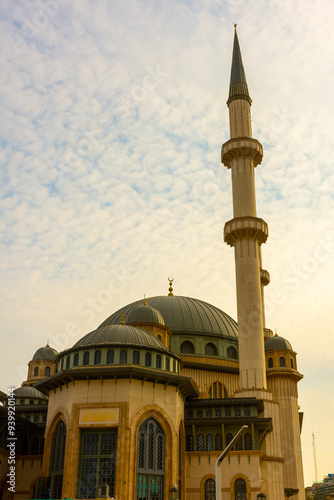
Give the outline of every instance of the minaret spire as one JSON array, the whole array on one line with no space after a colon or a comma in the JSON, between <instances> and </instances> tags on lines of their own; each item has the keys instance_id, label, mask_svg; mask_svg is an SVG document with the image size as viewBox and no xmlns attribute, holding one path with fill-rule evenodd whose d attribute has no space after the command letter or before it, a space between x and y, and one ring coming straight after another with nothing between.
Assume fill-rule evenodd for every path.
<instances>
[{"instance_id":1,"label":"minaret spire","mask_svg":"<svg viewBox=\"0 0 334 500\"><path fill-rule=\"evenodd\" d=\"M227 103L229 110L231 139L222 146L222 163L231 170L233 203L233 219L227 222L224 229L224 241L235 248L235 260L239 340L239 356L240 388L245 391L255 389L261 390L266 388L266 375L264 345L264 319L263 286L269 282L269 274L261 269L261 245L266 242L268 235L268 227L264 220L257 217L255 191L254 168L261 163L263 154L262 146L257 140L252 138L250 109L251 103L235 24L235 29L229 95Z\"/></svg>"}]
</instances>

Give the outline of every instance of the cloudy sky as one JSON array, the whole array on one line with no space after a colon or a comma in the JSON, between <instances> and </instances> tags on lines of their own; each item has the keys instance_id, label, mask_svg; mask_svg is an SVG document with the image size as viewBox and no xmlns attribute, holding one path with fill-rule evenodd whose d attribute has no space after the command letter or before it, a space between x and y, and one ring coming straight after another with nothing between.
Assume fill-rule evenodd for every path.
<instances>
[{"instance_id":1,"label":"cloudy sky","mask_svg":"<svg viewBox=\"0 0 334 500\"><path fill-rule=\"evenodd\" d=\"M333 2L327 0L203 0L1 0L1 24L1 237L1 302L0 325L2 334L1 389L21 384L34 351L48 342L58 350L68 347L120 307L144 296L168 294L168 276L174 277L174 294L196 297L216 305L236 319L234 263L233 250L222 241L223 224L232 217L230 172L220 164L220 145L229 138L227 99L233 39L233 21L237 21L239 37L251 97L253 134L264 146L264 161L256 169L257 213L269 223L270 238L263 248L263 264L272 276L266 291L267 326L289 340L298 354L298 369L306 376L299 384L301 410L305 412L302 438L306 486L314 480L311 434L315 431L319 478L333 471L334 427L334 353L333 346L334 258L333 156L334 146L334 81Z\"/></svg>"}]
</instances>

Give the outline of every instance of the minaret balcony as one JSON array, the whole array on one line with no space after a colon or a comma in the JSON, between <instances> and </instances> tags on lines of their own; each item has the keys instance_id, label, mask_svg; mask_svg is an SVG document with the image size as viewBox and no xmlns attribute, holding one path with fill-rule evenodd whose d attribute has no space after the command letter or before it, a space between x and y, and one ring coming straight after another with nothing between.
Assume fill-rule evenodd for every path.
<instances>
[{"instance_id":1,"label":"minaret balcony","mask_svg":"<svg viewBox=\"0 0 334 500\"><path fill-rule=\"evenodd\" d=\"M268 271L263 269L260 270L261 285L263 286L267 286L270 282L270 275Z\"/></svg>"},{"instance_id":2,"label":"minaret balcony","mask_svg":"<svg viewBox=\"0 0 334 500\"><path fill-rule=\"evenodd\" d=\"M260 244L265 243L268 237L268 226L266 222L262 219L254 217L238 217L226 222L224 229L224 241L231 246L233 247L238 240L247 239L251 239L256 241Z\"/></svg>"},{"instance_id":3,"label":"minaret balcony","mask_svg":"<svg viewBox=\"0 0 334 500\"><path fill-rule=\"evenodd\" d=\"M231 168L234 161L247 158L251 160L254 168L261 163L263 155L263 148L259 141L251 138L245 137L231 139L223 144L221 154L221 161L227 168Z\"/></svg>"}]
</instances>

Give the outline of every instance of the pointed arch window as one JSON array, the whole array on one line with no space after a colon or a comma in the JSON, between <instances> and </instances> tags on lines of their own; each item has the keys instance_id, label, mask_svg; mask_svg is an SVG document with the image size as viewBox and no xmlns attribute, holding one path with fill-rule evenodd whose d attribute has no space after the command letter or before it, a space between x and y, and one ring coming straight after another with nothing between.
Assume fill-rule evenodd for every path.
<instances>
[{"instance_id":1,"label":"pointed arch window","mask_svg":"<svg viewBox=\"0 0 334 500\"><path fill-rule=\"evenodd\" d=\"M247 500L247 494L246 483L244 479L242 478L238 478L235 482L234 486L235 488L235 500Z\"/></svg>"},{"instance_id":2,"label":"pointed arch window","mask_svg":"<svg viewBox=\"0 0 334 500\"><path fill-rule=\"evenodd\" d=\"M209 399L216 399L227 398L228 394L226 389L224 385L220 382L216 381L209 387L208 394Z\"/></svg>"},{"instance_id":3,"label":"pointed arch window","mask_svg":"<svg viewBox=\"0 0 334 500\"><path fill-rule=\"evenodd\" d=\"M101 352L100 350L96 350L94 354L94 365L102 364L101 363Z\"/></svg>"},{"instance_id":4,"label":"pointed arch window","mask_svg":"<svg viewBox=\"0 0 334 500\"><path fill-rule=\"evenodd\" d=\"M149 418L142 423L138 431L137 444L138 455L137 456L137 499L156 500L163 500L165 461L165 436L162 428L158 422L153 418Z\"/></svg>"},{"instance_id":5,"label":"pointed arch window","mask_svg":"<svg viewBox=\"0 0 334 500\"><path fill-rule=\"evenodd\" d=\"M78 366L79 364L79 353L75 353L74 358L74 366Z\"/></svg>"},{"instance_id":6,"label":"pointed arch window","mask_svg":"<svg viewBox=\"0 0 334 500\"><path fill-rule=\"evenodd\" d=\"M52 438L51 451L50 464L51 486L51 498L56 499L62 498L62 488L64 465L65 454L66 438L66 426L62 420L60 420L55 430Z\"/></svg>"},{"instance_id":7,"label":"pointed arch window","mask_svg":"<svg viewBox=\"0 0 334 500\"><path fill-rule=\"evenodd\" d=\"M212 434L208 434L206 437L206 451L213 451L213 438Z\"/></svg>"},{"instance_id":8,"label":"pointed arch window","mask_svg":"<svg viewBox=\"0 0 334 500\"><path fill-rule=\"evenodd\" d=\"M217 451L221 451L223 450L222 435L220 434L216 434L215 439L215 450Z\"/></svg>"},{"instance_id":9,"label":"pointed arch window","mask_svg":"<svg viewBox=\"0 0 334 500\"><path fill-rule=\"evenodd\" d=\"M167 357L165 360L165 370L168 371L170 370L170 359Z\"/></svg>"},{"instance_id":10,"label":"pointed arch window","mask_svg":"<svg viewBox=\"0 0 334 500\"><path fill-rule=\"evenodd\" d=\"M273 359L274 358L270 357L268 359L268 368L273 368Z\"/></svg>"},{"instance_id":11,"label":"pointed arch window","mask_svg":"<svg viewBox=\"0 0 334 500\"><path fill-rule=\"evenodd\" d=\"M215 483L214 479L210 478L205 481L204 491L205 489L205 500L215 500L216 496L216 492Z\"/></svg>"},{"instance_id":12,"label":"pointed arch window","mask_svg":"<svg viewBox=\"0 0 334 500\"><path fill-rule=\"evenodd\" d=\"M83 360L83 365L89 365L90 361L90 355L89 351L85 351L84 353Z\"/></svg>"},{"instance_id":13,"label":"pointed arch window","mask_svg":"<svg viewBox=\"0 0 334 500\"><path fill-rule=\"evenodd\" d=\"M150 352L146 352L145 355L145 366L147 367L151 367L151 354Z\"/></svg>"},{"instance_id":14,"label":"pointed arch window","mask_svg":"<svg viewBox=\"0 0 334 500\"><path fill-rule=\"evenodd\" d=\"M226 445L230 444L231 440L232 442L233 437L234 436L230 433L228 433L226 437Z\"/></svg>"},{"instance_id":15,"label":"pointed arch window","mask_svg":"<svg viewBox=\"0 0 334 500\"><path fill-rule=\"evenodd\" d=\"M252 438L250 433L246 433L244 437L245 446L245 450L252 450Z\"/></svg>"},{"instance_id":16,"label":"pointed arch window","mask_svg":"<svg viewBox=\"0 0 334 500\"><path fill-rule=\"evenodd\" d=\"M139 351L134 351L133 354L133 364L135 365L139 365L140 363L140 358Z\"/></svg>"},{"instance_id":17,"label":"pointed arch window","mask_svg":"<svg viewBox=\"0 0 334 500\"><path fill-rule=\"evenodd\" d=\"M157 369L161 369L162 366L161 355L157 354L156 357L156 367Z\"/></svg>"},{"instance_id":18,"label":"pointed arch window","mask_svg":"<svg viewBox=\"0 0 334 500\"><path fill-rule=\"evenodd\" d=\"M66 369L69 369L70 367L70 356L67 356L66 363Z\"/></svg>"},{"instance_id":19,"label":"pointed arch window","mask_svg":"<svg viewBox=\"0 0 334 500\"><path fill-rule=\"evenodd\" d=\"M44 376L45 374L45 378L46 377L50 376L50 367L47 366L45 369Z\"/></svg>"},{"instance_id":20,"label":"pointed arch window","mask_svg":"<svg viewBox=\"0 0 334 500\"><path fill-rule=\"evenodd\" d=\"M34 370L34 375L35 377L38 376L39 372L39 368L36 366Z\"/></svg>"},{"instance_id":21,"label":"pointed arch window","mask_svg":"<svg viewBox=\"0 0 334 500\"><path fill-rule=\"evenodd\" d=\"M204 451L204 436L201 434L199 434L197 438L197 451Z\"/></svg>"},{"instance_id":22,"label":"pointed arch window","mask_svg":"<svg viewBox=\"0 0 334 500\"><path fill-rule=\"evenodd\" d=\"M187 451L194 451L194 447L193 436L192 434L188 434L186 438L186 445Z\"/></svg>"},{"instance_id":23,"label":"pointed arch window","mask_svg":"<svg viewBox=\"0 0 334 500\"><path fill-rule=\"evenodd\" d=\"M110 349L107 352L107 364L113 364L114 362L114 351Z\"/></svg>"},{"instance_id":24,"label":"pointed arch window","mask_svg":"<svg viewBox=\"0 0 334 500\"><path fill-rule=\"evenodd\" d=\"M285 358L284 357L280 357L280 367L285 367Z\"/></svg>"},{"instance_id":25,"label":"pointed arch window","mask_svg":"<svg viewBox=\"0 0 334 500\"><path fill-rule=\"evenodd\" d=\"M120 353L120 364L127 364L127 351L125 350L121 350Z\"/></svg>"}]
</instances>

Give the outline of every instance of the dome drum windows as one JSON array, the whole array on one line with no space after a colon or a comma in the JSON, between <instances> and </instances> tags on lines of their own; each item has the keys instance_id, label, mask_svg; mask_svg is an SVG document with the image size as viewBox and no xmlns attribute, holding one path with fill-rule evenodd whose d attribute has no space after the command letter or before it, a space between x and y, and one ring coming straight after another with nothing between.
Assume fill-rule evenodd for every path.
<instances>
[{"instance_id":1,"label":"dome drum windows","mask_svg":"<svg viewBox=\"0 0 334 500\"><path fill-rule=\"evenodd\" d=\"M279 361L280 367L285 367L285 358L282 356L281 356Z\"/></svg>"},{"instance_id":2,"label":"dome drum windows","mask_svg":"<svg viewBox=\"0 0 334 500\"><path fill-rule=\"evenodd\" d=\"M102 364L101 363L101 352L100 350L96 350L94 354L94 365Z\"/></svg>"},{"instance_id":3,"label":"dome drum windows","mask_svg":"<svg viewBox=\"0 0 334 500\"><path fill-rule=\"evenodd\" d=\"M34 377L37 377L39 373L39 368L36 366L34 369Z\"/></svg>"},{"instance_id":4,"label":"dome drum windows","mask_svg":"<svg viewBox=\"0 0 334 500\"><path fill-rule=\"evenodd\" d=\"M216 356L218 355L218 351L216 345L212 343L207 343L205 347L205 354L209 356Z\"/></svg>"},{"instance_id":5,"label":"dome drum windows","mask_svg":"<svg viewBox=\"0 0 334 500\"><path fill-rule=\"evenodd\" d=\"M180 353L183 354L193 354L195 353L195 349L193 343L187 340L187 341L182 342L180 348Z\"/></svg>"},{"instance_id":6,"label":"dome drum windows","mask_svg":"<svg viewBox=\"0 0 334 500\"><path fill-rule=\"evenodd\" d=\"M110 349L107 352L107 364L113 364L114 362L114 350Z\"/></svg>"},{"instance_id":7,"label":"dome drum windows","mask_svg":"<svg viewBox=\"0 0 334 500\"><path fill-rule=\"evenodd\" d=\"M237 351L234 346L229 346L227 349L227 357L231 359L237 360L238 358Z\"/></svg>"}]
</instances>

